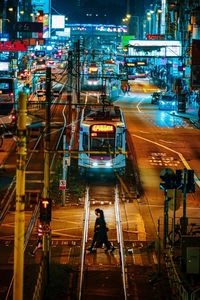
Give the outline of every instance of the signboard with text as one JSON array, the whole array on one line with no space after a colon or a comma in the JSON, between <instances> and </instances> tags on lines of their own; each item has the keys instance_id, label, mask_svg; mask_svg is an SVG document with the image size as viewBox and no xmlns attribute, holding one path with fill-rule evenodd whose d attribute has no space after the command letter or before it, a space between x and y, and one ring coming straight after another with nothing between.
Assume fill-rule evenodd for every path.
<instances>
[{"instance_id":1,"label":"signboard with text","mask_svg":"<svg viewBox=\"0 0 200 300\"><path fill-rule=\"evenodd\" d=\"M0 42L0 51L9 51L13 52L18 51L27 51L27 46L23 41L19 40L14 40L16 41L10 41Z\"/></svg>"},{"instance_id":2,"label":"signboard with text","mask_svg":"<svg viewBox=\"0 0 200 300\"><path fill-rule=\"evenodd\" d=\"M59 181L59 190L66 190L66 180L63 179Z\"/></svg>"},{"instance_id":3,"label":"signboard with text","mask_svg":"<svg viewBox=\"0 0 200 300\"><path fill-rule=\"evenodd\" d=\"M165 36L160 34L146 34L146 35L147 40L164 40L165 38Z\"/></svg>"},{"instance_id":4,"label":"signboard with text","mask_svg":"<svg viewBox=\"0 0 200 300\"><path fill-rule=\"evenodd\" d=\"M182 45L181 41L167 40L130 40L129 43L128 52L128 56L141 57L181 57L182 53Z\"/></svg>"},{"instance_id":5,"label":"signboard with text","mask_svg":"<svg viewBox=\"0 0 200 300\"><path fill-rule=\"evenodd\" d=\"M39 22L17 22L15 25L15 31L20 32L43 32L43 23Z\"/></svg>"}]
</instances>

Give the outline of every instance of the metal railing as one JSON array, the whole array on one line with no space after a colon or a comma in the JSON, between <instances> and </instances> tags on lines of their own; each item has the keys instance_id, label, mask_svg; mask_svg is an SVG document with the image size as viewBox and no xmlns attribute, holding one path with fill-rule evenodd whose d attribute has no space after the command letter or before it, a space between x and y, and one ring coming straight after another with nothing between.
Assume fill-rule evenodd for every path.
<instances>
[{"instance_id":1,"label":"metal railing","mask_svg":"<svg viewBox=\"0 0 200 300\"><path fill-rule=\"evenodd\" d=\"M116 224L117 234L117 238L119 245L119 249L121 256L120 255L121 261L122 275L123 285L124 295L124 299L127 300L127 276L125 268L125 263L124 248L123 231L122 233L121 219L119 205L119 197L118 186L116 186L115 191L115 208Z\"/></svg>"},{"instance_id":2,"label":"metal railing","mask_svg":"<svg viewBox=\"0 0 200 300\"><path fill-rule=\"evenodd\" d=\"M171 252L170 253L170 249L167 253L166 258L166 266L168 275L169 283L171 287L172 292L176 299L186 300L190 300L190 295L189 293L184 286L182 281L180 278L175 266Z\"/></svg>"},{"instance_id":3,"label":"metal railing","mask_svg":"<svg viewBox=\"0 0 200 300\"><path fill-rule=\"evenodd\" d=\"M83 237L81 250L81 254L80 271L78 288L78 299L81 300L82 292L82 288L84 272L85 253L85 248L87 241L88 234L89 216L90 205L89 198L89 189L87 186L85 194L85 208L84 206L85 212L83 228Z\"/></svg>"}]
</instances>

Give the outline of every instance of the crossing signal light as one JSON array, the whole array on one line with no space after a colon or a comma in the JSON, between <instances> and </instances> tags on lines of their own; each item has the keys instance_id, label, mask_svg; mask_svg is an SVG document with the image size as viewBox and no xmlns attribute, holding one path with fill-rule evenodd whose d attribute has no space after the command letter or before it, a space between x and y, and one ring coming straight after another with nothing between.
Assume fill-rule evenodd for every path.
<instances>
[{"instance_id":1,"label":"crossing signal light","mask_svg":"<svg viewBox=\"0 0 200 300\"><path fill-rule=\"evenodd\" d=\"M50 223L51 219L52 202L50 198L43 198L41 199L40 200L40 220L43 224L47 224Z\"/></svg>"},{"instance_id":2,"label":"crossing signal light","mask_svg":"<svg viewBox=\"0 0 200 300\"><path fill-rule=\"evenodd\" d=\"M162 170L160 174L160 179L161 177L162 181L160 184L160 189L164 190L165 191L169 189L173 189L176 188L176 184L175 175L174 171L171 169L167 168L163 170Z\"/></svg>"},{"instance_id":3,"label":"crossing signal light","mask_svg":"<svg viewBox=\"0 0 200 300\"><path fill-rule=\"evenodd\" d=\"M194 170L187 170L187 180L186 189L187 193L194 193L195 191L195 187L194 174Z\"/></svg>"},{"instance_id":4,"label":"crossing signal light","mask_svg":"<svg viewBox=\"0 0 200 300\"><path fill-rule=\"evenodd\" d=\"M182 191L183 185L183 174L182 170L176 170L176 187L177 189L181 189Z\"/></svg>"}]
</instances>

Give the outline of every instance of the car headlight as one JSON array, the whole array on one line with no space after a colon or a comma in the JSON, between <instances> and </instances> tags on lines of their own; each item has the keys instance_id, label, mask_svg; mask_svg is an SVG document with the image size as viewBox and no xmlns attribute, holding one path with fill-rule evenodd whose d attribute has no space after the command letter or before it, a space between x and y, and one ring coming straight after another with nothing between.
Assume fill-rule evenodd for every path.
<instances>
[{"instance_id":1,"label":"car headlight","mask_svg":"<svg viewBox=\"0 0 200 300\"><path fill-rule=\"evenodd\" d=\"M105 167L111 167L112 165L113 164L109 161L108 162L107 161L105 165L107 166Z\"/></svg>"}]
</instances>

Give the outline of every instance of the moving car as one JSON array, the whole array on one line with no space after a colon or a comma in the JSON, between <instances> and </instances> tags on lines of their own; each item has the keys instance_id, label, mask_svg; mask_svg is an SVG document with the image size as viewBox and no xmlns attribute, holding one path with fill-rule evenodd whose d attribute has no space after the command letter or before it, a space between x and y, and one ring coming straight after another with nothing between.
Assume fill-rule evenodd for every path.
<instances>
[{"instance_id":1,"label":"moving car","mask_svg":"<svg viewBox=\"0 0 200 300\"><path fill-rule=\"evenodd\" d=\"M158 102L158 106L160 110L175 110L177 105L177 101L176 94L175 94L172 92L165 92L167 93L163 93L160 97L159 101Z\"/></svg>"},{"instance_id":2,"label":"moving car","mask_svg":"<svg viewBox=\"0 0 200 300\"><path fill-rule=\"evenodd\" d=\"M152 94L151 103L153 104L157 104L160 98L161 94L160 92L155 92Z\"/></svg>"}]
</instances>

